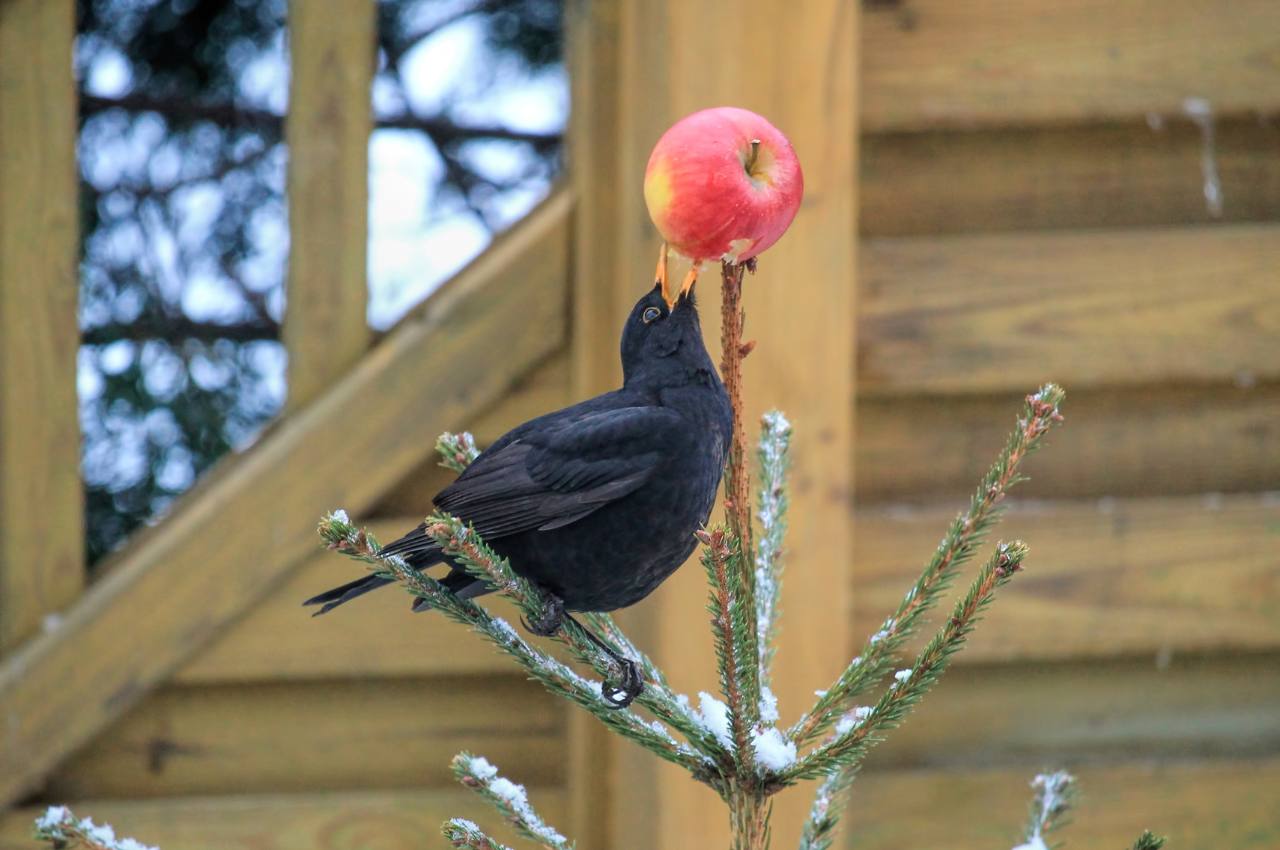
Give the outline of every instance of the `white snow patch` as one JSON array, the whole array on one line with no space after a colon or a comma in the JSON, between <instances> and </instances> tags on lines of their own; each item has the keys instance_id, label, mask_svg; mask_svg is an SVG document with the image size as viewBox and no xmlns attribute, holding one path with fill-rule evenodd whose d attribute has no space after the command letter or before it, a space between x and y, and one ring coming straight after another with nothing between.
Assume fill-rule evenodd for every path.
<instances>
[{"instance_id":1,"label":"white snow patch","mask_svg":"<svg viewBox=\"0 0 1280 850\"><path fill-rule=\"evenodd\" d=\"M900 684L905 682L909 679L913 672L911 668L905 668L895 672L894 677L897 683Z\"/></svg>"},{"instance_id":2,"label":"white snow patch","mask_svg":"<svg viewBox=\"0 0 1280 850\"><path fill-rule=\"evenodd\" d=\"M753 730L752 745L756 761L760 766L772 771L780 771L794 763L797 758L797 749L795 743L786 739L776 727L770 726L761 729Z\"/></svg>"},{"instance_id":3,"label":"white snow patch","mask_svg":"<svg viewBox=\"0 0 1280 850\"><path fill-rule=\"evenodd\" d=\"M68 808L64 806L50 806L42 816L36 820L36 826L40 829L50 829L63 823L69 818L70 812Z\"/></svg>"},{"instance_id":4,"label":"white snow patch","mask_svg":"<svg viewBox=\"0 0 1280 850\"><path fill-rule=\"evenodd\" d=\"M459 828L472 832L480 832L479 826L474 822L464 818L451 818L449 823Z\"/></svg>"},{"instance_id":5,"label":"white snow patch","mask_svg":"<svg viewBox=\"0 0 1280 850\"><path fill-rule=\"evenodd\" d=\"M1013 850L1050 850L1042 837L1037 835L1027 842L1014 847Z\"/></svg>"},{"instance_id":6,"label":"white snow patch","mask_svg":"<svg viewBox=\"0 0 1280 850\"><path fill-rule=\"evenodd\" d=\"M842 736L847 734L860 725L868 718L873 711L873 708L869 706L859 706L842 716L835 726L835 730L838 735Z\"/></svg>"},{"instance_id":7,"label":"white snow patch","mask_svg":"<svg viewBox=\"0 0 1280 850\"><path fill-rule=\"evenodd\" d=\"M776 722L779 718L778 705L777 697L767 685L762 685L759 707L759 711L760 717L763 722L771 724Z\"/></svg>"},{"instance_id":8,"label":"white snow patch","mask_svg":"<svg viewBox=\"0 0 1280 850\"><path fill-rule=\"evenodd\" d=\"M350 524L350 520L346 511L340 508L331 512L330 517L333 521L339 522L345 524Z\"/></svg>"},{"instance_id":9,"label":"white snow patch","mask_svg":"<svg viewBox=\"0 0 1280 850\"><path fill-rule=\"evenodd\" d=\"M707 692L703 691L699 693L699 722L705 728L726 748L733 746L730 729L729 710L726 704Z\"/></svg>"},{"instance_id":10,"label":"white snow patch","mask_svg":"<svg viewBox=\"0 0 1280 850\"><path fill-rule=\"evenodd\" d=\"M471 774L482 781L487 781L498 775L498 769L490 763L486 758L479 756L474 756L469 761L467 767Z\"/></svg>"}]
</instances>

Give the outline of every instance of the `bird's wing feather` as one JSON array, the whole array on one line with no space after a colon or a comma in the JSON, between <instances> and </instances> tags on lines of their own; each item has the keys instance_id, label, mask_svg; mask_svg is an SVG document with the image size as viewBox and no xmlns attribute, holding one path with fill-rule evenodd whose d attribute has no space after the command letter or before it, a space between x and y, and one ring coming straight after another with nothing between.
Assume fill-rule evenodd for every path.
<instances>
[{"instance_id":1,"label":"bird's wing feather","mask_svg":"<svg viewBox=\"0 0 1280 850\"><path fill-rule=\"evenodd\" d=\"M495 452L482 454L458 479L435 498L436 507L471 522L482 536L498 537L534 529L549 530L573 523L607 504L633 492L652 476L682 419L676 412L660 407L636 406L587 413L521 436Z\"/></svg>"}]
</instances>

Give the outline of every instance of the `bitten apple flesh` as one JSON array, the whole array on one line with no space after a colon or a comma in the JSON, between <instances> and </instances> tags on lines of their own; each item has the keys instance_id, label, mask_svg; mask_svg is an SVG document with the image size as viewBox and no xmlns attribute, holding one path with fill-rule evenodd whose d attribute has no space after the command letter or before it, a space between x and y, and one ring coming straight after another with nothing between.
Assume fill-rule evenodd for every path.
<instances>
[{"instance_id":1,"label":"bitten apple flesh","mask_svg":"<svg viewBox=\"0 0 1280 850\"><path fill-rule=\"evenodd\" d=\"M799 161L788 139L765 118L748 110L732 107L717 107L696 112L680 120L664 133L653 150L645 173L644 196L652 220L672 250L694 261L717 260L740 262L753 258L775 243L794 219L803 195L803 177Z\"/></svg>"}]
</instances>

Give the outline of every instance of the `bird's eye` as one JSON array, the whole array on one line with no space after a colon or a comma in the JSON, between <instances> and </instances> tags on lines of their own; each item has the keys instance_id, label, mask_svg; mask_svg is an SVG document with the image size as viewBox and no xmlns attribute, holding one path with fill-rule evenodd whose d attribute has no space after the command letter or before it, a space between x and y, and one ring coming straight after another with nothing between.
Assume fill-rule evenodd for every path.
<instances>
[{"instance_id":1,"label":"bird's eye","mask_svg":"<svg viewBox=\"0 0 1280 850\"><path fill-rule=\"evenodd\" d=\"M650 306L643 311L642 316L642 321L646 324L652 323L661 316L661 312L658 308Z\"/></svg>"}]
</instances>

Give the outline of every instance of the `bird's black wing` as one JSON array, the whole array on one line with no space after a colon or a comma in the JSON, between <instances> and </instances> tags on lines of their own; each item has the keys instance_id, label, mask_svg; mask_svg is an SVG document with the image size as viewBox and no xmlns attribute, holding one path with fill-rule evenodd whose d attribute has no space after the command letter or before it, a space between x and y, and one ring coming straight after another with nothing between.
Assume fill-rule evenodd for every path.
<instances>
[{"instance_id":1,"label":"bird's black wing","mask_svg":"<svg viewBox=\"0 0 1280 850\"><path fill-rule=\"evenodd\" d=\"M441 491L434 500L436 507L473 525L482 537L493 539L532 530L550 530L568 525L635 491L655 473L682 420L673 410L650 406L634 406L592 412L544 424L478 457L455 482ZM436 547L421 526L386 548L386 553L409 557Z\"/></svg>"}]
</instances>

